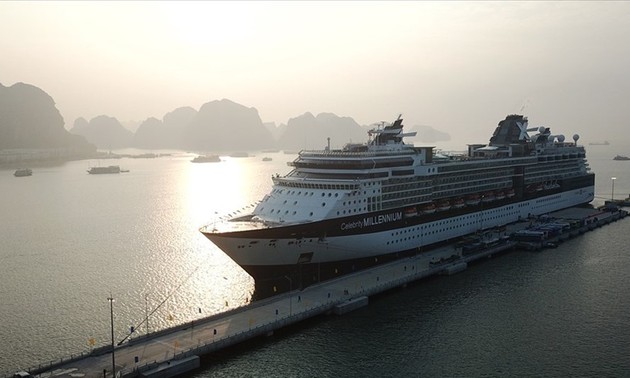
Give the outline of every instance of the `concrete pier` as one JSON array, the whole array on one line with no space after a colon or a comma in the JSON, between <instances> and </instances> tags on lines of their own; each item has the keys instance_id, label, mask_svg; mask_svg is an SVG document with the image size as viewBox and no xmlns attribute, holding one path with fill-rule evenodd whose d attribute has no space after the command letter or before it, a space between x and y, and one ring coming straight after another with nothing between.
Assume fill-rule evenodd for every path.
<instances>
[{"instance_id":1,"label":"concrete pier","mask_svg":"<svg viewBox=\"0 0 630 378\"><path fill-rule=\"evenodd\" d=\"M276 330L321 314L336 314L341 315L367 305L370 296L398 287L403 287L409 283L436 274L454 274L465 270L471 262L517 248L517 242L508 240L506 235L534 226L535 220L526 220L496 231L503 236L500 242L487 245L482 249L464 254L461 246L451 245L420 253L415 256L403 259L311 286L301 291L294 291L258 301L234 310L137 338L115 348L116 375L123 377L149 376L154 377L171 377L185 373L199 366L199 357L259 336L271 335ZM112 377L112 352L111 346L99 348L88 354L29 369L29 373L42 378L53 377ZM571 208L554 213L549 216L567 222L575 220L574 227L545 242L561 242L567 238L576 236L626 216L626 211L607 211L585 208Z\"/></svg>"}]
</instances>

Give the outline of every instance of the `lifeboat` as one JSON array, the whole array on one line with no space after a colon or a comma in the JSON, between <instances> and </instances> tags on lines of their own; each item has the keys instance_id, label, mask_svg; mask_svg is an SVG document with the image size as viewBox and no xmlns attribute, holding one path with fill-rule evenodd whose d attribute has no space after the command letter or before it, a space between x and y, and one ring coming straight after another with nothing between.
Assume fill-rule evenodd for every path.
<instances>
[{"instance_id":1,"label":"lifeboat","mask_svg":"<svg viewBox=\"0 0 630 378\"><path fill-rule=\"evenodd\" d=\"M413 217L418 215L416 207L409 207L404 210L404 216L407 217Z\"/></svg>"},{"instance_id":2,"label":"lifeboat","mask_svg":"<svg viewBox=\"0 0 630 378\"><path fill-rule=\"evenodd\" d=\"M477 194L473 194L468 196L467 196L465 201L466 205L473 206L473 205L477 205L479 204L481 200L479 195Z\"/></svg>"},{"instance_id":3,"label":"lifeboat","mask_svg":"<svg viewBox=\"0 0 630 378\"><path fill-rule=\"evenodd\" d=\"M494 197L498 200L506 199L505 198L506 196L504 192L502 191L497 191L496 193L496 197Z\"/></svg>"},{"instance_id":4,"label":"lifeboat","mask_svg":"<svg viewBox=\"0 0 630 378\"><path fill-rule=\"evenodd\" d=\"M440 211L446 211L450 209L451 207L451 205L449 201L448 200L444 200L439 202L438 207L437 209Z\"/></svg>"},{"instance_id":5,"label":"lifeboat","mask_svg":"<svg viewBox=\"0 0 630 378\"><path fill-rule=\"evenodd\" d=\"M507 198L511 198L515 196L515 192L513 188L508 189L505 193Z\"/></svg>"},{"instance_id":6,"label":"lifeboat","mask_svg":"<svg viewBox=\"0 0 630 378\"><path fill-rule=\"evenodd\" d=\"M436 208L435 204L431 203L430 203L423 206L422 205L421 212L425 214L430 214L435 213L436 209Z\"/></svg>"},{"instance_id":7,"label":"lifeboat","mask_svg":"<svg viewBox=\"0 0 630 378\"><path fill-rule=\"evenodd\" d=\"M484 193L482 197L482 202L486 203L494 201L496 198L494 192L490 191L485 193Z\"/></svg>"},{"instance_id":8,"label":"lifeboat","mask_svg":"<svg viewBox=\"0 0 630 378\"><path fill-rule=\"evenodd\" d=\"M461 208L465 206L465 202L464 199L460 198L457 198L453 203L453 207L456 208Z\"/></svg>"}]
</instances>

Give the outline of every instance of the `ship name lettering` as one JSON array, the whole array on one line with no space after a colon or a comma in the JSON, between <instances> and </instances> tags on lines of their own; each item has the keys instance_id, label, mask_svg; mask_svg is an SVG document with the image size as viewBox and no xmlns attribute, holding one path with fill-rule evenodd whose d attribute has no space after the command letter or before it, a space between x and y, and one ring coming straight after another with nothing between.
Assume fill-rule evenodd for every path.
<instances>
[{"instance_id":1,"label":"ship name lettering","mask_svg":"<svg viewBox=\"0 0 630 378\"><path fill-rule=\"evenodd\" d=\"M401 220L403 216L402 212L396 212L394 213L386 214L382 214L377 216L367 217L362 220L355 221L346 223L341 223L341 230L348 230L358 228L369 227L385 223Z\"/></svg>"},{"instance_id":2,"label":"ship name lettering","mask_svg":"<svg viewBox=\"0 0 630 378\"><path fill-rule=\"evenodd\" d=\"M396 213L384 214L367 218L364 218L363 225L365 227L367 227L399 220L402 219L402 212L394 212Z\"/></svg>"}]
</instances>

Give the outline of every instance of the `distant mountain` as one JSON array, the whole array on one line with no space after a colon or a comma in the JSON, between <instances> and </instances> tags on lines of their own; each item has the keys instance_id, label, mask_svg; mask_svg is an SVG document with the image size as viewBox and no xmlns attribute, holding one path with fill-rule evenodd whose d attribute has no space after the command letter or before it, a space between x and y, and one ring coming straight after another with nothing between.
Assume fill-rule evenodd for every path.
<instances>
[{"instance_id":1,"label":"distant mountain","mask_svg":"<svg viewBox=\"0 0 630 378\"><path fill-rule=\"evenodd\" d=\"M450 134L440 131L429 126L420 125L416 125L405 131L406 132L411 132L416 131L417 135L411 139L421 142L428 143L433 143L443 141L450 141L451 139Z\"/></svg>"},{"instance_id":2,"label":"distant mountain","mask_svg":"<svg viewBox=\"0 0 630 378\"><path fill-rule=\"evenodd\" d=\"M134 136L132 143L134 147L151 149L154 148L172 148L177 149L181 148L186 149L186 146L182 142L184 130L191 122L197 114L196 110L190 107L181 107L165 115L162 121L152 117L141 123Z\"/></svg>"},{"instance_id":3,"label":"distant mountain","mask_svg":"<svg viewBox=\"0 0 630 378\"><path fill-rule=\"evenodd\" d=\"M25 83L17 83L8 88L0 84L0 149L66 149L66 153L55 155L60 158L75 157L95 152L95 146L89 144L86 139L69 133L64 127L64 121L53 100L48 94L39 88Z\"/></svg>"},{"instance_id":4,"label":"distant mountain","mask_svg":"<svg viewBox=\"0 0 630 378\"><path fill-rule=\"evenodd\" d=\"M10 87L0 86L0 149L68 149L85 155L94 153L96 148L109 149L132 147L151 149L167 148L206 151L247 151L274 148L295 150L304 149L323 149L330 140L331 148L339 148L349 142L360 143L366 141L367 128L359 125L350 117L340 117L331 113L321 113L316 116L308 112L291 119L285 124L277 126L274 122L263 123L256 108L247 107L226 99L205 103L198 111L190 107L180 107L165 115L162 120L152 117L142 122L134 133L125 128L116 118L103 115L96 117L89 121L83 118L76 119L69 133L64 127L64 121L52 98L39 88L23 83L17 83ZM450 135L427 126L414 126L407 131L418 131L417 141L430 143L450 140Z\"/></svg>"},{"instance_id":5,"label":"distant mountain","mask_svg":"<svg viewBox=\"0 0 630 378\"><path fill-rule=\"evenodd\" d=\"M331 148L339 148L350 142L357 143L363 142L368 138L365 130L350 117L340 117L331 113L321 113L316 116L308 112L300 116L289 119L285 131L278 140L278 147L284 149L322 149L327 146L327 138L330 138Z\"/></svg>"},{"instance_id":6,"label":"distant mountain","mask_svg":"<svg viewBox=\"0 0 630 378\"><path fill-rule=\"evenodd\" d=\"M256 109L246 107L226 99L218 101L212 101L204 104L196 115L185 128L182 140L182 144L187 148L203 151L216 151L255 150L273 147L274 143L271 133L264 126Z\"/></svg>"},{"instance_id":7,"label":"distant mountain","mask_svg":"<svg viewBox=\"0 0 630 378\"><path fill-rule=\"evenodd\" d=\"M274 140L278 141L282 135L286 130L286 124L281 124L280 126L276 126L275 122L267 122L263 124L271 134Z\"/></svg>"},{"instance_id":8,"label":"distant mountain","mask_svg":"<svg viewBox=\"0 0 630 378\"><path fill-rule=\"evenodd\" d=\"M85 137L89 142L95 144L98 148L105 149L125 148L130 147L133 137L133 133L122 126L120 122L115 118L104 115L99 115L88 122L82 117L75 120L73 128L69 131L73 134Z\"/></svg>"}]
</instances>

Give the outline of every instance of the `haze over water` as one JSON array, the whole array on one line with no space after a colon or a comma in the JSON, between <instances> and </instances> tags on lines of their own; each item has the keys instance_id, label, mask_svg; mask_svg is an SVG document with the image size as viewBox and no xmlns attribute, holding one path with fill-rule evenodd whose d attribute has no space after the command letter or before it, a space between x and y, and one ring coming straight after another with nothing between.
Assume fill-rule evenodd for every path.
<instances>
[{"instance_id":1,"label":"haze over water","mask_svg":"<svg viewBox=\"0 0 630 378\"><path fill-rule=\"evenodd\" d=\"M288 172L286 162L295 156L281 153L261 153L249 158L225 158L221 163L191 164L191 154L178 153L155 159L131 159L69 162L60 166L33 168L33 177L15 178L10 170L0 170L0 267L0 319L0 374L90 349L89 338L94 338L97 346L109 343L109 295L114 296L115 338L121 340L132 325L144 333L146 326L140 322L168 297L165 303L148 318L151 331L246 304L253 293L253 280L197 231L220 215L240 209L261 198L271 188L271 174ZM506 375L564 375L622 375L629 370L627 355L630 336L628 329L630 309L626 269L630 260L624 246L630 242L626 219L539 254L519 251L481 263L458 275L429 280L404 291L378 297L369 307L340 318L333 317L293 334L268 341L264 345L208 368L207 375L314 376L414 375L425 371L429 376ZM587 157L596 175L596 205L612 195L611 177L615 177L615 198L626 197L630 192L630 163L611 159L624 148L587 145ZM117 175L87 175L88 167L98 165L117 164L131 172ZM262 162L262 156L273 156L273 162Z\"/></svg>"}]
</instances>

